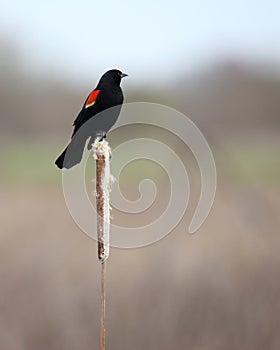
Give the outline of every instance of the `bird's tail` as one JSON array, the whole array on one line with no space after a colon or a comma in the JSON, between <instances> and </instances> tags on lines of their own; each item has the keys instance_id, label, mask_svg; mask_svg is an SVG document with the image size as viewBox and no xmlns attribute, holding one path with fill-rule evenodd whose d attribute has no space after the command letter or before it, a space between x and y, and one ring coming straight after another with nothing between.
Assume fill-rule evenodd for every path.
<instances>
[{"instance_id":1,"label":"bird's tail","mask_svg":"<svg viewBox=\"0 0 280 350\"><path fill-rule=\"evenodd\" d=\"M66 148L56 160L55 163L59 169L62 169L64 165L64 161L65 155L67 151L67 146Z\"/></svg>"},{"instance_id":2,"label":"bird's tail","mask_svg":"<svg viewBox=\"0 0 280 350\"><path fill-rule=\"evenodd\" d=\"M71 168L77 164L81 162L83 154L84 147L84 143L80 142L79 143L75 142L73 142L73 138L70 143L56 160L55 163L56 164L58 168L62 169L63 168L67 168L67 169Z\"/></svg>"}]
</instances>

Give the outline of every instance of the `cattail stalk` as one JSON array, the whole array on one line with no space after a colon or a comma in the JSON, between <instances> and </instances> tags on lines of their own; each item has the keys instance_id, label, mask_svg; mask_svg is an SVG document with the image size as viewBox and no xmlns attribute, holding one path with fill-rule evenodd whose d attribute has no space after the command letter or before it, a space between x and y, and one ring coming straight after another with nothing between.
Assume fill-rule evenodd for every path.
<instances>
[{"instance_id":1,"label":"cattail stalk","mask_svg":"<svg viewBox=\"0 0 280 350\"><path fill-rule=\"evenodd\" d=\"M98 258L101 264L101 336L100 349L105 350L105 317L106 295L105 272L106 274L106 260L109 256L109 251L110 243L109 239L110 229L110 194L111 186L110 163L110 158L111 150L107 141L104 140L95 142L93 146L94 156L96 163L96 197L97 219L98 256Z\"/></svg>"}]
</instances>

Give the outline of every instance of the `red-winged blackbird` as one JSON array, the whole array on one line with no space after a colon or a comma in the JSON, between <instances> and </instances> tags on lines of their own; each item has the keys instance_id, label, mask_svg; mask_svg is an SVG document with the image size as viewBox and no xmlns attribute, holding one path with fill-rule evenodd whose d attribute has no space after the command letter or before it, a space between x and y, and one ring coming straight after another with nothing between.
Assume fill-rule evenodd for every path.
<instances>
[{"instance_id":1,"label":"red-winged blackbird","mask_svg":"<svg viewBox=\"0 0 280 350\"><path fill-rule=\"evenodd\" d=\"M101 78L97 86L88 96L79 114L73 123L74 129L72 134L70 143L54 163L61 169L65 168L69 169L81 161L85 144L88 138L90 137L88 145L89 150L94 140L99 136L101 141L115 123L119 115L123 101L123 94L120 85L121 79L127 75L118 70L114 69L106 72ZM83 128L80 127L90 120Z\"/></svg>"}]
</instances>

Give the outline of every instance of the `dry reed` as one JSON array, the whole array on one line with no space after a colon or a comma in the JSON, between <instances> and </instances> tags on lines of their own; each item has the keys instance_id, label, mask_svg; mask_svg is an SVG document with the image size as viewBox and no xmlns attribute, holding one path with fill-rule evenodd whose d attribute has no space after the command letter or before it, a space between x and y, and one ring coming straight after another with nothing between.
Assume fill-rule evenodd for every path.
<instances>
[{"instance_id":1,"label":"dry reed","mask_svg":"<svg viewBox=\"0 0 280 350\"><path fill-rule=\"evenodd\" d=\"M95 142L93 146L94 156L96 163L96 197L97 219L98 256L98 258L101 264L101 334L100 349L105 350L105 331L106 291L106 286L105 282L106 272L106 260L109 256L110 240L109 241L110 227L110 193L111 187L110 164L110 158L111 150L107 141L103 140L104 141Z\"/></svg>"}]
</instances>

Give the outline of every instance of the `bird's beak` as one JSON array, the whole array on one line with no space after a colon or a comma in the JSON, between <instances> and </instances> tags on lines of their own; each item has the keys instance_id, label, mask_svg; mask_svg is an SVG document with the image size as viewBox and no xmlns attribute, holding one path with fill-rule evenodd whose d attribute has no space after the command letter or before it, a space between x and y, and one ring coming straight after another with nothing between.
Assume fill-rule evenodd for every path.
<instances>
[{"instance_id":1,"label":"bird's beak","mask_svg":"<svg viewBox=\"0 0 280 350\"><path fill-rule=\"evenodd\" d=\"M121 74L121 78L123 78L127 76L128 76L128 74L122 73Z\"/></svg>"}]
</instances>

